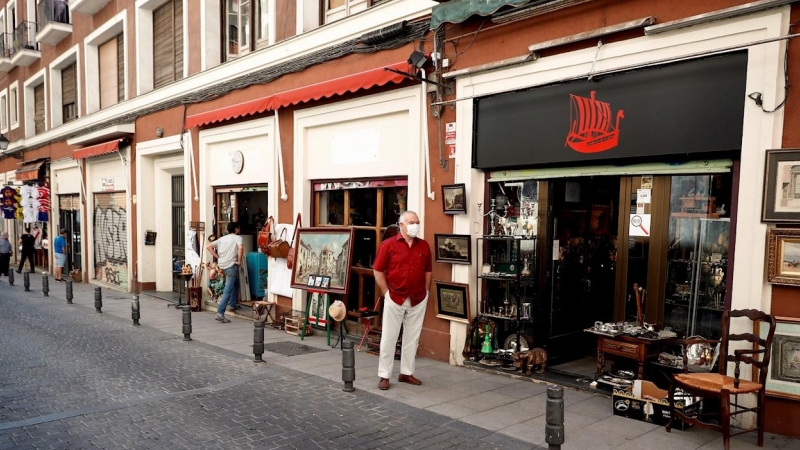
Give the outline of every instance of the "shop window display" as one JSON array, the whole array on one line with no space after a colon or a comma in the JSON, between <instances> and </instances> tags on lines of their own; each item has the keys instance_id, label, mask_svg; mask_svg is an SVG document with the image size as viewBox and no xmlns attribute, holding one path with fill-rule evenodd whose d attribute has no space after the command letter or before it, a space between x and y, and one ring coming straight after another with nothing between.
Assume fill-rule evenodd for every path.
<instances>
[{"instance_id":1,"label":"shop window display","mask_svg":"<svg viewBox=\"0 0 800 450\"><path fill-rule=\"evenodd\" d=\"M313 225L317 227L341 226L354 228L353 253L349 288L345 300L348 310L355 310L364 307L372 308L377 294L372 269L372 264L382 241L399 233L396 225L402 212L406 211L407 181L403 180L374 180L339 182L314 182L314 214Z\"/></svg>"},{"instance_id":2,"label":"shop window display","mask_svg":"<svg viewBox=\"0 0 800 450\"><path fill-rule=\"evenodd\" d=\"M670 198L669 241L667 252L667 283L664 308L664 325L683 335L701 335L707 338L720 338L720 317L725 307L729 269L730 219L731 175L718 175L672 176Z\"/></svg>"}]
</instances>

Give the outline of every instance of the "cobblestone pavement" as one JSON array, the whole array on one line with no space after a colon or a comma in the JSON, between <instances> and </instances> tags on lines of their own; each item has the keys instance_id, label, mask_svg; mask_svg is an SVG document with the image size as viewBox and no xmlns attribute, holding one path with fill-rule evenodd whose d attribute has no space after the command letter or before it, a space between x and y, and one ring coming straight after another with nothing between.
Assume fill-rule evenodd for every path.
<instances>
[{"instance_id":1,"label":"cobblestone pavement","mask_svg":"<svg viewBox=\"0 0 800 450\"><path fill-rule=\"evenodd\" d=\"M531 444L360 390L353 393L342 392L340 383L272 364L255 364L249 359L207 346L197 346L149 327L134 327L125 321L83 306L69 305L42 297L41 292L23 292L21 286L9 287L5 280L0 283L0 449L184 449L287 448L533 448Z\"/></svg>"}]
</instances>

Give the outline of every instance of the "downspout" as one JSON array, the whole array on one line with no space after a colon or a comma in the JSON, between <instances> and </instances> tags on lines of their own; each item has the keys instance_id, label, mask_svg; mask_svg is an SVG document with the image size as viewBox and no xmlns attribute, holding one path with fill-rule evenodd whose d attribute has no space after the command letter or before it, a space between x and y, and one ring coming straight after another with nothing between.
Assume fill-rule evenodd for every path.
<instances>
[{"instance_id":1,"label":"downspout","mask_svg":"<svg viewBox=\"0 0 800 450\"><path fill-rule=\"evenodd\" d=\"M281 194L280 199L285 202L288 201L288 195L286 189L285 175L282 154L281 137L280 133L279 116L279 112L276 108L275 113L276 132L275 133L277 144L276 148L277 150L279 174L279 181L281 189Z\"/></svg>"},{"instance_id":2,"label":"downspout","mask_svg":"<svg viewBox=\"0 0 800 450\"><path fill-rule=\"evenodd\" d=\"M427 197L431 200L435 200L435 194L432 189L431 182L431 173L428 134L428 120L427 89L426 74L424 69L420 69L423 80L421 84L422 90L422 109L423 137L423 148L425 155L425 164L427 184Z\"/></svg>"}]
</instances>

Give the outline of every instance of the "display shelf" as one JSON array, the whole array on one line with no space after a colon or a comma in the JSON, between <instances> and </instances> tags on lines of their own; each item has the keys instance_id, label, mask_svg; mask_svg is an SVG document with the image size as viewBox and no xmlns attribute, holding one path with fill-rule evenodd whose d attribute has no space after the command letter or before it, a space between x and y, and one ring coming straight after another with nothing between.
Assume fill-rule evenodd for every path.
<instances>
[{"instance_id":1,"label":"display shelf","mask_svg":"<svg viewBox=\"0 0 800 450\"><path fill-rule=\"evenodd\" d=\"M725 309L715 305L724 305L727 280L727 264L730 233L730 221L726 218L715 218L718 214L703 213L673 212L670 217L668 258L667 263L667 280L664 301L664 325L686 335L700 334L707 338L719 338L719 315Z\"/></svg>"},{"instance_id":2,"label":"display shelf","mask_svg":"<svg viewBox=\"0 0 800 450\"><path fill-rule=\"evenodd\" d=\"M521 340L521 334L529 331L533 323L533 309L536 278L536 238L521 236L485 236L478 239L477 251L478 307L478 314L497 321L505 336L501 340L514 335L518 344Z\"/></svg>"}]
</instances>

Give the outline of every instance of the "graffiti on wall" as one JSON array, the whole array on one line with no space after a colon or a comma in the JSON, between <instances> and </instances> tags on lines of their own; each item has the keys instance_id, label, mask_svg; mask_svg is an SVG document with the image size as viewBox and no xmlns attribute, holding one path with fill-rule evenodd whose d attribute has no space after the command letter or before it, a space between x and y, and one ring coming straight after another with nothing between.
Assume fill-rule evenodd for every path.
<instances>
[{"instance_id":1,"label":"graffiti on wall","mask_svg":"<svg viewBox=\"0 0 800 450\"><path fill-rule=\"evenodd\" d=\"M129 280L127 262L128 264L127 245L127 213L125 207L115 204L113 197L110 202L95 201L94 215L94 254L95 278L100 281L127 289Z\"/></svg>"}]
</instances>

